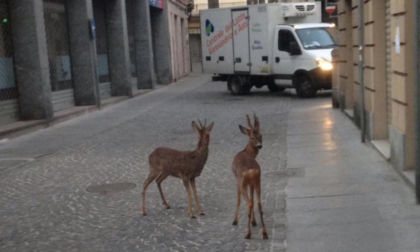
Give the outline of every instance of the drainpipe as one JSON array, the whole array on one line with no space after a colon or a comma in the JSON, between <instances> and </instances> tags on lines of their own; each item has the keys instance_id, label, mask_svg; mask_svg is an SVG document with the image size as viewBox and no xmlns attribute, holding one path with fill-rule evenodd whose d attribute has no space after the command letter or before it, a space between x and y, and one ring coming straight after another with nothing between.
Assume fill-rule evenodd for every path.
<instances>
[{"instance_id":1,"label":"drainpipe","mask_svg":"<svg viewBox=\"0 0 420 252\"><path fill-rule=\"evenodd\" d=\"M360 101L360 108L361 130L361 139L362 143L365 143L366 130L365 119L365 96L364 73L364 61L363 54L364 44L363 46L364 41L363 26L364 28L363 15L364 2L363 0L359 0L358 3L358 26L359 48L359 67Z\"/></svg>"},{"instance_id":2,"label":"drainpipe","mask_svg":"<svg viewBox=\"0 0 420 252\"><path fill-rule=\"evenodd\" d=\"M415 190L417 203L420 204L420 134L420 114L419 116L420 110L420 75L419 71L420 67L420 62L419 58L420 56L419 52L420 48L419 47L419 20L420 22L419 14L420 0L414 0L415 6L414 29L414 68L415 82L414 99L415 121L415 126L414 130L415 138Z\"/></svg>"}]
</instances>

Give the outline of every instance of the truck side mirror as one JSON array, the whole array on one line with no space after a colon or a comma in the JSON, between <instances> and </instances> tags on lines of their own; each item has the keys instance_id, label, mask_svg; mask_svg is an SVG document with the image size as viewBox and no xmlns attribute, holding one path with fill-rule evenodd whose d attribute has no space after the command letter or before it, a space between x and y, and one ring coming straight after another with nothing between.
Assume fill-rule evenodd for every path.
<instances>
[{"instance_id":1,"label":"truck side mirror","mask_svg":"<svg viewBox=\"0 0 420 252\"><path fill-rule=\"evenodd\" d=\"M296 42L292 41L294 42L290 42L289 47L290 45L289 49L290 47L290 55L300 55L302 54L301 50L299 46Z\"/></svg>"}]
</instances>

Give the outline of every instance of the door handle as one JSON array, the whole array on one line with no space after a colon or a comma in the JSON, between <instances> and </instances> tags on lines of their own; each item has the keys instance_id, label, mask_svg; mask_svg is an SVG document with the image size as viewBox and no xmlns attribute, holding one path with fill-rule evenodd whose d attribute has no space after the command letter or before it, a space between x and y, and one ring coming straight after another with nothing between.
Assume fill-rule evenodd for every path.
<instances>
[{"instance_id":1,"label":"door handle","mask_svg":"<svg viewBox=\"0 0 420 252\"><path fill-rule=\"evenodd\" d=\"M262 61L265 61L268 65L268 56L262 56Z\"/></svg>"},{"instance_id":2,"label":"door handle","mask_svg":"<svg viewBox=\"0 0 420 252\"><path fill-rule=\"evenodd\" d=\"M275 57L275 62L278 63L280 62L280 58L279 57Z\"/></svg>"}]
</instances>

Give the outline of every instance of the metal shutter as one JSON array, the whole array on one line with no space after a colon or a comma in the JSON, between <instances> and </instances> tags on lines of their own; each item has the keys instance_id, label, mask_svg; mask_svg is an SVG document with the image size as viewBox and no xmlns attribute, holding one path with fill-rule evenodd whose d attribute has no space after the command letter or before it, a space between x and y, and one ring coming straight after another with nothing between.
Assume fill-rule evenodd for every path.
<instances>
[{"instance_id":1,"label":"metal shutter","mask_svg":"<svg viewBox=\"0 0 420 252\"><path fill-rule=\"evenodd\" d=\"M14 122L18 120L19 120L19 107L18 100L16 99L9 99L11 100L0 101L0 126Z\"/></svg>"},{"instance_id":2,"label":"metal shutter","mask_svg":"<svg viewBox=\"0 0 420 252\"><path fill-rule=\"evenodd\" d=\"M65 0L43 0L44 6L44 15L47 43L49 64L50 70L50 76L52 92L53 110L58 111L66 109L75 106L73 85L72 68L70 53L70 44L66 9L65 4Z\"/></svg>"}]
</instances>

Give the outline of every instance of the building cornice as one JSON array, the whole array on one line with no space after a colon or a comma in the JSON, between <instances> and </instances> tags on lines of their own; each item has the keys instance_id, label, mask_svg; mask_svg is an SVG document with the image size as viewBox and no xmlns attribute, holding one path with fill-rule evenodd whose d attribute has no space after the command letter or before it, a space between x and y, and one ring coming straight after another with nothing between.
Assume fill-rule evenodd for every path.
<instances>
[{"instance_id":1,"label":"building cornice","mask_svg":"<svg viewBox=\"0 0 420 252\"><path fill-rule=\"evenodd\" d=\"M182 8L187 8L188 1L186 0L168 0L171 2L176 5L177 5Z\"/></svg>"}]
</instances>

